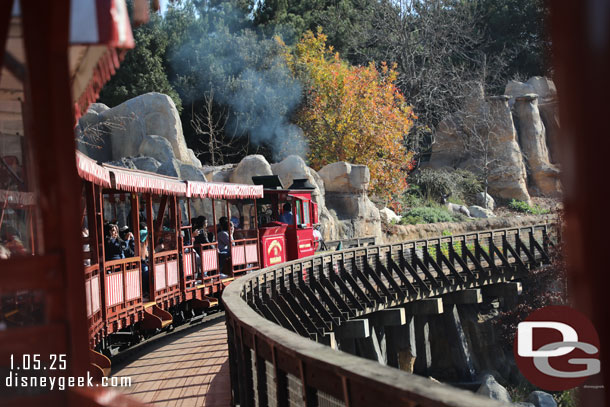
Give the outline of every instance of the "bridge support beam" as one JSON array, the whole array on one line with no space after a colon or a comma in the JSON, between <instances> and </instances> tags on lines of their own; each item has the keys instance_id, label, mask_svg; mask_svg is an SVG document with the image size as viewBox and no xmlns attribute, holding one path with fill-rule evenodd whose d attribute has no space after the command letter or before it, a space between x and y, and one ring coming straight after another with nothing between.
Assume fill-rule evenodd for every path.
<instances>
[{"instance_id":1,"label":"bridge support beam","mask_svg":"<svg viewBox=\"0 0 610 407\"><path fill-rule=\"evenodd\" d=\"M417 301L405 305L405 310L410 321L406 328L401 345L402 349L397 358L401 361L401 369L422 375L426 375L432 366L432 353L430 331L430 318L443 313L443 302L441 298L432 298Z\"/></svg>"},{"instance_id":2,"label":"bridge support beam","mask_svg":"<svg viewBox=\"0 0 610 407\"><path fill-rule=\"evenodd\" d=\"M427 315L415 316L415 332L416 356L413 367L413 373L424 376L427 376L432 366L432 351L430 339L430 322Z\"/></svg>"},{"instance_id":3,"label":"bridge support beam","mask_svg":"<svg viewBox=\"0 0 610 407\"><path fill-rule=\"evenodd\" d=\"M446 310L443 316L450 353L452 356L453 362L458 378L465 381L473 381L476 375L473 358L471 353L470 346L463 328L457 305L450 305Z\"/></svg>"},{"instance_id":4,"label":"bridge support beam","mask_svg":"<svg viewBox=\"0 0 610 407\"><path fill-rule=\"evenodd\" d=\"M442 297L444 307L448 308L452 305L471 304L477 304L483 302L483 297L481 291L478 287L477 289L469 289L463 290L448 294Z\"/></svg>"},{"instance_id":5,"label":"bridge support beam","mask_svg":"<svg viewBox=\"0 0 610 407\"><path fill-rule=\"evenodd\" d=\"M356 355L356 344L355 340L361 338L366 338L370 336L369 319L354 319L352 320L344 321L334 332L336 340L338 343L339 350Z\"/></svg>"},{"instance_id":6,"label":"bridge support beam","mask_svg":"<svg viewBox=\"0 0 610 407\"><path fill-rule=\"evenodd\" d=\"M505 283L495 284L483 287L482 290L484 297L493 298L501 298L505 309L513 307L517 304L518 297L522 292L522 286L520 282L509 282Z\"/></svg>"},{"instance_id":7,"label":"bridge support beam","mask_svg":"<svg viewBox=\"0 0 610 407\"><path fill-rule=\"evenodd\" d=\"M443 313L443 302L441 298L432 298L430 299L424 299L409 303L405 305L405 310L407 314L416 315L435 315Z\"/></svg>"},{"instance_id":8,"label":"bridge support beam","mask_svg":"<svg viewBox=\"0 0 610 407\"><path fill-rule=\"evenodd\" d=\"M370 326L370 335L365 338L358 338L355 340L358 355L365 358L376 361L383 365L387 365L387 351L385 331L383 327Z\"/></svg>"},{"instance_id":9,"label":"bridge support beam","mask_svg":"<svg viewBox=\"0 0 610 407\"><path fill-rule=\"evenodd\" d=\"M388 365L412 373L417 353L416 349L415 326L415 317L412 315L406 315L406 323L399 326L390 326L386 327L387 343L387 353Z\"/></svg>"}]
</instances>

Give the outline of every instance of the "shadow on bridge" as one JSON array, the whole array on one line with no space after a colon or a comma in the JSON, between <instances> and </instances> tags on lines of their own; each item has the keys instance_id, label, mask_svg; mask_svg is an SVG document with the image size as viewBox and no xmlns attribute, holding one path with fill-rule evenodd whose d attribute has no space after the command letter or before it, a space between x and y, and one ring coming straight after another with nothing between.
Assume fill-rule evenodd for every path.
<instances>
[{"instance_id":1,"label":"shadow on bridge","mask_svg":"<svg viewBox=\"0 0 610 407\"><path fill-rule=\"evenodd\" d=\"M112 375L116 377L131 377L132 384L130 388L120 389L125 393L142 402L164 407L179 406L187 407L192 406L225 407L231 405L231 397L226 327L223 319L212 324L204 324L167 337L146 348L146 353L134 360L122 363Z\"/></svg>"}]
</instances>

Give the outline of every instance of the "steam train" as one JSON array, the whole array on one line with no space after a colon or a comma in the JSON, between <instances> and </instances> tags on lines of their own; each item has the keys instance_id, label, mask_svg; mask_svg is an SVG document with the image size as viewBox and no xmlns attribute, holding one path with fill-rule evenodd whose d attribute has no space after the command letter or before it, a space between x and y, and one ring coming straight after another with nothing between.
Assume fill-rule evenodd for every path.
<instances>
[{"instance_id":1,"label":"steam train","mask_svg":"<svg viewBox=\"0 0 610 407\"><path fill-rule=\"evenodd\" d=\"M89 339L93 364L101 374L108 374L109 362L106 357L153 334L173 327L219 306L219 294L234 278L260 268L311 255L317 250L313 230L318 221L317 206L312 200L313 187L305 180L298 180L289 188L284 188L277 176L253 177L255 185L186 181L141 171L97 163L77 151L77 169L82 182L82 227L86 301ZM132 250L114 259L108 253L108 224L113 224L128 232ZM223 252L218 238L229 219L232 231L224 230L224 237L230 239ZM198 234L206 234L206 243L196 243ZM209 225L192 223L204 215Z\"/></svg>"}]
</instances>

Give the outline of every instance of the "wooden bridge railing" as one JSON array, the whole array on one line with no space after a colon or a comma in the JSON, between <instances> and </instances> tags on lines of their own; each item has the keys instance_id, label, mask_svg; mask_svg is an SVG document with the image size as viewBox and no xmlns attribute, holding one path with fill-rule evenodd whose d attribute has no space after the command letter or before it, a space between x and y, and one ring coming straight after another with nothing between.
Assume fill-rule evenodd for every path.
<instances>
[{"instance_id":1,"label":"wooden bridge railing","mask_svg":"<svg viewBox=\"0 0 610 407\"><path fill-rule=\"evenodd\" d=\"M547 248L551 244L549 224L522 228L495 230L454 236L351 249L316 256L268 268L236 280L223 293L229 340L229 352L234 403L246 406L271 404L281 406L296 404L342 406L399 405L410 406L498 406L503 404L414 375L331 349L334 342L333 330L344 321L375 311L401 305L408 302L469 288L509 281L525 274L529 269L549 260Z\"/></svg>"}]
</instances>

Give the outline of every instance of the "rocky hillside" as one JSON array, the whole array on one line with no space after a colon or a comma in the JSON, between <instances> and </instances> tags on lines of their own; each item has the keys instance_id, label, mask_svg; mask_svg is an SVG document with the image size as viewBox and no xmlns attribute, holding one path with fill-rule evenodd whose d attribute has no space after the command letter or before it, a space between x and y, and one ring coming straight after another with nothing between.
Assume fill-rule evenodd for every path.
<instances>
[{"instance_id":1,"label":"rocky hillside","mask_svg":"<svg viewBox=\"0 0 610 407\"><path fill-rule=\"evenodd\" d=\"M444 119L437 128L431 158L426 166L436 169L465 169L481 175L488 180L490 194L495 197L521 200L529 203L531 197L558 197L560 192L557 139L559 128L556 93L556 89L550 78L532 77L525 83L514 81L508 83L503 96L485 97L481 88L473 91L461 110Z\"/></svg>"},{"instance_id":2,"label":"rocky hillside","mask_svg":"<svg viewBox=\"0 0 610 407\"><path fill-rule=\"evenodd\" d=\"M380 209L368 197L370 174L366 166L340 162L330 164L317 171L307 166L301 157L292 155L277 163L270 163L261 155L246 156L239 163L220 166L204 166L186 145L178 112L171 98L160 93L147 93L112 108L95 103L80 120L76 130L79 149L95 160L188 180L242 183L251 184L253 175L278 175L285 187L290 186L294 179L305 178L314 186L313 199L318 204L322 235L328 240L373 236L382 241L397 241L435 236L450 231L454 233L518 225L529 218L516 219L508 224L506 219L493 219L493 198L486 196L482 207L471 206L469 216L491 218L485 220L462 223L443 223L408 226L396 225L400 218L387 208ZM527 83L510 82L506 90L507 96L484 98L481 93L472 97L463 109L442 122L438 129L429 168L461 168L481 173L481 139L488 141L489 192L495 197L531 202L530 196L557 196L559 189L555 139L558 128L554 85L545 78L533 78ZM205 200L194 205L195 214L211 213L210 203ZM489 211L478 216L473 208Z\"/></svg>"}]
</instances>

